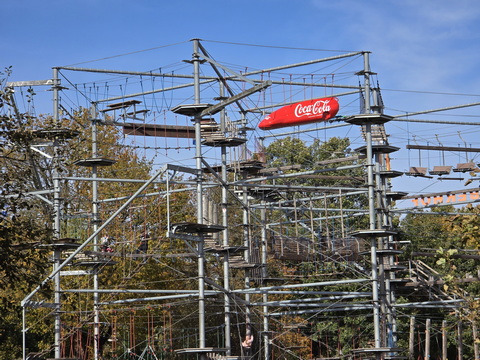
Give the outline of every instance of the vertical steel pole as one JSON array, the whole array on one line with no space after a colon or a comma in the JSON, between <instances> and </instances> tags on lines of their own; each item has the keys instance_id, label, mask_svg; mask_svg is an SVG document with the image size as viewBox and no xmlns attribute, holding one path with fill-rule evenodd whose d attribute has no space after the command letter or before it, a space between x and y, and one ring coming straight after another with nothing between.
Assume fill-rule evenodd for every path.
<instances>
[{"instance_id":1,"label":"vertical steel pole","mask_svg":"<svg viewBox=\"0 0 480 360\"><path fill-rule=\"evenodd\" d=\"M199 348L205 348L206 344L205 335L205 278L205 269L204 242L203 239L198 242L198 288L199 292L198 299L199 323ZM202 160L201 137L201 119L197 114L194 119L195 123L195 154L197 175L196 179L197 185L197 221L199 224L203 224L203 188L201 170L202 172ZM194 68L194 98L195 104L200 104L200 81L199 77L200 71L199 40L194 38L193 43L193 49L192 60Z\"/></svg>"},{"instance_id":2,"label":"vertical steel pole","mask_svg":"<svg viewBox=\"0 0 480 360\"><path fill-rule=\"evenodd\" d=\"M474 356L475 360L479 360L480 358L480 356L479 345L477 341L478 337L478 333L477 326L475 323L472 323L472 330L473 340L474 352Z\"/></svg>"},{"instance_id":3,"label":"vertical steel pole","mask_svg":"<svg viewBox=\"0 0 480 360\"><path fill-rule=\"evenodd\" d=\"M372 287L373 315L374 327L374 340L376 349L381 347L380 322L379 291L377 255L377 239L372 236L371 243ZM376 226L375 197L374 165L373 160L372 137L372 127L370 123L366 123L366 144L368 193L369 217L370 230L374 230ZM370 74L369 53L364 51L364 81L365 103L365 113L371 113L370 98Z\"/></svg>"},{"instance_id":4,"label":"vertical steel pole","mask_svg":"<svg viewBox=\"0 0 480 360\"><path fill-rule=\"evenodd\" d=\"M425 344L424 359L426 360L430 360L430 344L431 340L430 335L431 319L427 319L426 321L425 338Z\"/></svg>"},{"instance_id":5,"label":"vertical steel pole","mask_svg":"<svg viewBox=\"0 0 480 360\"><path fill-rule=\"evenodd\" d=\"M415 317L410 317L409 337L409 359L412 360L414 359L414 352L415 328Z\"/></svg>"},{"instance_id":6,"label":"vertical steel pole","mask_svg":"<svg viewBox=\"0 0 480 360\"><path fill-rule=\"evenodd\" d=\"M22 360L26 360L26 307L24 304L22 307Z\"/></svg>"},{"instance_id":7,"label":"vertical steel pole","mask_svg":"<svg viewBox=\"0 0 480 360\"><path fill-rule=\"evenodd\" d=\"M57 241L60 237L60 221L61 213L60 182L58 170L59 154L59 148L58 139L55 137L53 151L54 151L53 164L53 176L54 198L53 202L54 212L54 219L53 238ZM54 337L55 359L61 358L61 317L60 313L61 309L61 295L60 272L57 272L54 278L54 286L55 290L54 299L56 309L55 314ZM53 88L53 111L54 123L56 127L59 127L59 98L58 94L59 88L58 69L54 68L53 71L53 79L54 83ZM61 251L54 247L54 270L56 270L60 264L61 260Z\"/></svg>"},{"instance_id":8,"label":"vertical steel pole","mask_svg":"<svg viewBox=\"0 0 480 360\"><path fill-rule=\"evenodd\" d=\"M383 302L385 305L385 312L388 335L388 347L396 347L398 339L397 334L397 323L394 309L392 305L396 302L396 297L391 285L392 280L395 279L395 272L391 271L387 273L383 272L384 274L381 279L381 283L384 289ZM391 202L386 195L389 185L388 180L380 176L380 168L388 171L389 170L385 157L383 156L379 158L378 183L377 185L379 208L383 208L388 209L392 206ZM382 217L379 219L381 227L390 228L392 227L392 218L388 211L383 211ZM393 236L389 236L386 240L384 248L388 249L392 249ZM391 266L395 264L394 255L387 255L386 262Z\"/></svg>"},{"instance_id":9,"label":"vertical steel pole","mask_svg":"<svg viewBox=\"0 0 480 360\"><path fill-rule=\"evenodd\" d=\"M448 344L447 333L447 322L448 321L444 320L442 322L442 360L448 360L447 357L447 348ZM479 358L477 357L476 357L476 360Z\"/></svg>"},{"instance_id":10,"label":"vertical steel pole","mask_svg":"<svg viewBox=\"0 0 480 360\"><path fill-rule=\"evenodd\" d=\"M99 219L98 210L98 194L97 165L93 164L92 169L92 211L93 231L97 233ZM94 360L98 360L102 354L99 354L100 328L100 319L98 302L99 304L99 293L96 291L93 293L94 313ZM92 158L95 159L98 155L98 142L97 135L98 137L97 118L97 109L96 104L93 104L91 111L92 133ZM99 278L97 269L95 269L93 276L93 287L95 291L99 289ZM93 238L93 251L98 252L98 235Z\"/></svg>"},{"instance_id":11,"label":"vertical steel pole","mask_svg":"<svg viewBox=\"0 0 480 360\"><path fill-rule=\"evenodd\" d=\"M228 294L224 294L225 337L225 347L227 350L226 355L231 356L231 315L230 317L231 307L230 298ZM227 205L228 201L228 189L224 186L222 186L222 201L221 205L222 209L222 225L226 228L223 231L223 245L226 249L229 245L228 218L228 209ZM223 286L228 292L230 289L229 266L229 251L224 252L223 264L224 282ZM224 184L227 183L227 149L225 145L222 145L221 150L221 166L222 172L221 176ZM225 133L225 110L222 109L220 113L220 124L222 133ZM224 97L225 90L224 85L221 81L220 84L220 97Z\"/></svg>"},{"instance_id":12,"label":"vertical steel pole","mask_svg":"<svg viewBox=\"0 0 480 360\"><path fill-rule=\"evenodd\" d=\"M248 189L246 185L242 187L243 202L245 206L243 212L243 224L244 244L246 249L244 255L245 261L249 264L252 260L252 246L251 235L250 222L249 209L250 203L248 193ZM251 311L250 304L251 296L248 292L245 295L246 306L245 311L245 320L246 326L245 339L246 339L252 336L251 319ZM245 288L247 289L251 287L251 276L252 274L249 268L245 268ZM243 171L243 179L248 179L248 170ZM246 113L242 113L242 123L246 123L245 114ZM243 144L243 154L247 154L246 144Z\"/></svg>"},{"instance_id":13,"label":"vertical steel pole","mask_svg":"<svg viewBox=\"0 0 480 360\"><path fill-rule=\"evenodd\" d=\"M243 202L246 206L244 207L243 214L244 244L246 248L244 257L246 262L249 263L251 256L251 248L249 218L249 207L248 190L245 185L242 190L243 192ZM249 305L251 297L249 293L245 293L245 300L247 305L245 309L246 336L251 336L251 310ZM247 267L245 270L245 287L246 289L250 288L251 282L251 275L250 271ZM245 171L242 178L247 179L247 172Z\"/></svg>"},{"instance_id":14,"label":"vertical steel pole","mask_svg":"<svg viewBox=\"0 0 480 360\"><path fill-rule=\"evenodd\" d=\"M378 258L378 268L377 272L379 293L380 323L380 342L381 346L386 346L393 347L391 344L394 336L389 336L388 333L393 335L387 325L386 316L388 312L387 293L386 283L385 260L389 256L382 254ZM375 208L378 209L382 209L381 196L380 197L382 180L380 174L380 154L374 154L374 167L375 189L376 198L375 201ZM384 219L381 215L381 210L376 215L376 228L379 229L384 228ZM384 237L376 240L376 244L377 250L381 250L385 249Z\"/></svg>"},{"instance_id":15,"label":"vertical steel pole","mask_svg":"<svg viewBox=\"0 0 480 360\"><path fill-rule=\"evenodd\" d=\"M262 279L266 279L267 275L267 235L266 220L267 222L266 213L266 207L265 200L262 201L261 215L262 231L261 229L262 261ZM269 360L270 356L269 335L268 336L269 329L268 316L268 306L264 304L263 308L263 332L264 354L264 360ZM264 303L268 303L268 294L266 291L262 296Z\"/></svg>"},{"instance_id":16,"label":"vertical steel pole","mask_svg":"<svg viewBox=\"0 0 480 360\"><path fill-rule=\"evenodd\" d=\"M463 360L463 322L460 320L458 323L457 329L458 333L458 337L457 354L457 359L459 360Z\"/></svg>"}]
</instances>

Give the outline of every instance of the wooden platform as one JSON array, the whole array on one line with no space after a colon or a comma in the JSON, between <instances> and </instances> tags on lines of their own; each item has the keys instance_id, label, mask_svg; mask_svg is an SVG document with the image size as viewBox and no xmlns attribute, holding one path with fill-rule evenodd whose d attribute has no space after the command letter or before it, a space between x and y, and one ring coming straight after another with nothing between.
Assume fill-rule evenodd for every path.
<instances>
[{"instance_id":1,"label":"wooden platform","mask_svg":"<svg viewBox=\"0 0 480 360\"><path fill-rule=\"evenodd\" d=\"M434 166L433 170L428 172L431 175L446 175L450 174L451 170L452 170L452 166Z\"/></svg>"},{"instance_id":2,"label":"wooden platform","mask_svg":"<svg viewBox=\"0 0 480 360\"><path fill-rule=\"evenodd\" d=\"M181 138L188 138L192 139L195 138L195 127L193 126L162 125L154 124L145 124L125 123L120 124L123 128L123 135L146 136L160 137Z\"/></svg>"},{"instance_id":3,"label":"wooden platform","mask_svg":"<svg viewBox=\"0 0 480 360\"><path fill-rule=\"evenodd\" d=\"M380 113L370 113L368 114L360 114L351 116L346 118L345 121L346 122L353 125L357 125L378 124L384 124L388 122L394 118L391 116Z\"/></svg>"},{"instance_id":4,"label":"wooden platform","mask_svg":"<svg viewBox=\"0 0 480 360\"><path fill-rule=\"evenodd\" d=\"M382 353L391 353L404 351L404 349L400 348L382 347L378 347L380 348L365 348L351 349L352 353L357 354L366 354L373 353L371 354Z\"/></svg>"},{"instance_id":5,"label":"wooden platform","mask_svg":"<svg viewBox=\"0 0 480 360\"><path fill-rule=\"evenodd\" d=\"M61 238L63 239L58 239L53 241L53 243L43 244L38 245L39 247L43 247L52 248L55 250L70 250L78 248L81 244L77 243L77 239L69 238Z\"/></svg>"},{"instance_id":6,"label":"wooden platform","mask_svg":"<svg viewBox=\"0 0 480 360\"><path fill-rule=\"evenodd\" d=\"M408 195L408 193L407 192L395 191L389 191L384 195L389 198L393 200L399 200L403 198L403 197Z\"/></svg>"},{"instance_id":7,"label":"wooden platform","mask_svg":"<svg viewBox=\"0 0 480 360\"><path fill-rule=\"evenodd\" d=\"M88 159L84 159L78 160L73 163L74 165L86 167L101 166L110 166L116 163L116 160L109 159L103 158L92 158Z\"/></svg>"},{"instance_id":8,"label":"wooden platform","mask_svg":"<svg viewBox=\"0 0 480 360\"><path fill-rule=\"evenodd\" d=\"M217 353L224 353L228 351L228 349L226 348L204 347L206 348L186 348L174 350L175 353L180 354L198 354Z\"/></svg>"},{"instance_id":9,"label":"wooden platform","mask_svg":"<svg viewBox=\"0 0 480 360\"><path fill-rule=\"evenodd\" d=\"M373 154L387 154L395 152L401 149L398 147L393 146L389 145L383 145L375 144L373 145L372 146L372 150ZM367 150L367 146L363 146L354 150L354 151L362 154L366 154Z\"/></svg>"},{"instance_id":10,"label":"wooden platform","mask_svg":"<svg viewBox=\"0 0 480 360\"><path fill-rule=\"evenodd\" d=\"M204 234L209 233L216 233L225 230L225 226L220 225L206 224L193 223L187 222L183 222L181 223L171 224L171 229L175 231L173 232L188 233Z\"/></svg>"},{"instance_id":11,"label":"wooden platform","mask_svg":"<svg viewBox=\"0 0 480 360\"><path fill-rule=\"evenodd\" d=\"M141 101L137 100L129 100L127 101L115 103L108 105L106 109L102 110L99 111L101 112L105 112L128 108L132 106L135 106L141 103Z\"/></svg>"},{"instance_id":12,"label":"wooden platform","mask_svg":"<svg viewBox=\"0 0 480 360\"><path fill-rule=\"evenodd\" d=\"M188 116L194 116L199 114L206 109L214 105L205 103L203 104L189 104L179 105L169 110L177 114Z\"/></svg>"},{"instance_id":13,"label":"wooden platform","mask_svg":"<svg viewBox=\"0 0 480 360\"><path fill-rule=\"evenodd\" d=\"M399 171L391 170L387 170L383 171L380 171L380 175L385 178L393 178L398 177L403 175L403 172Z\"/></svg>"},{"instance_id":14,"label":"wooden platform","mask_svg":"<svg viewBox=\"0 0 480 360\"><path fill-rule=\"evenodd\" d=\"M455 172L468 172L473 171L477 169L476 165L472 162L467 162L469 163L461 163L457 164L457 167L452 170Z\"/></svg>"},{"instance_id":15,"label":"wooden platform","mask_svg":"<svg viewBox=\"0 0 480 360\"><path fill-rule=\"evenodd\" d=\"M93 260L87 260L79 261L72 264L75 266L91 267L96 268L104 266L111 266L116 264L118 263L109 259L99 259L95 260L91 259Z\"/></svg>"},{"instance_id":16,"label":"wooden platform","mask_svg":"<svg viewBox=\"0 0 480 360\"><path fill-rule=\"evenodd\" d=\"M385 237L395 235L399 232L385 229L368 229L366 230L358 230L353 232L349 234L350 236L363 238L376 237Z\"/></svg>"},{"instance_id":17,"label":"wooden platform","mask_svg":"<svg viewBox=\"0 0 480 360\"><path fill-rule=\"evenodd\" d=\"M230 147L234 147L239 146L245 143L246 143L247 139L243 138L233 137L218 137L216 138L206 138L202 140L202 144L206 146L215 147L223 146Z\"/></svg>"},{"instance_id":18,"label":"wooden platform","mask_svg":"<svg viewBox=\"0 0 480 360\"><path fill-rule=\"evenodd\" d=\"M405 172L405 175L409 176L420 177L427 177L427 168L425 167L410 167L409 171Z\"/></svg>"},{"instance_id":19,"label":"wooden platform","mask_svg":"<svg viewBox=\"0 0 480 360\"><path fill-rule=\"evenodd\" d=\"M75 137L79 135L79 132L77 131L66 129L46 129L42 130L37 130L33 131L33 133L37 138L46 139L70 139Z\"/></svg>"}]
</instances>

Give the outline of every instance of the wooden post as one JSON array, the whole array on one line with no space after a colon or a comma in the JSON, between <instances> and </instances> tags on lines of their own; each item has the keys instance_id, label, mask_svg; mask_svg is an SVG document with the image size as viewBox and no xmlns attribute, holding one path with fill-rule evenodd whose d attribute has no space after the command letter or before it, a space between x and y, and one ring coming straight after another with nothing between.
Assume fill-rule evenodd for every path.
<instances>
[{"instance_id":1,"label":"wooden post","mask_svg":"<svg viewBox=\"0 0 480 360\"><path fill-rule=\"evenodd\" d=\"M409 359L412 360L414 359L414 335L415 317L411 316L413 317L410 317L410 323L409 342Z\"/></svg>"},{"instance_id":2,"label":"wooden post","mask_svg":"<svg viewBox=\"0 0 480 360\"><path fill-rule=\"evenodd\" d=\"M457 359L459 360L463 360L463 324L461 320L458 323L458 355Z\"/></svg>"},{"instance_id":3,"label":"wooden post","mask_svg":"<svg viewBox=\"0 0 480 360\"><path fill-rule=\"evenodd\" d=\"M477 327L475 323L473 323L472 326L473 338L474 352L474 356L475 360L480 360L480 358L479 345L477 341L478 337Z\"/></svg>"},{"instance_id":4,"label":"wooden post","mask_svg":"<svg viewBox=\"0 0 480 360\"><path fill-rule=\"evenodd\" d=\"M446 320L443 320L442 323L442 360L447 360L447 342L448 344L447 337L447 329L446 331L447 324Z\"/></svg>"},{"instance_id":5,"label":"wooden post","mask_svg":"<svg viewBox=\"0 0 480 360\"><path fill-rule=\"evenodd\" d=\"M430 358L430 333L431 319L427 319L426 321L425 338L425 354L424 358L425 360L429 360Z\"/></svg>"}]
</instances>

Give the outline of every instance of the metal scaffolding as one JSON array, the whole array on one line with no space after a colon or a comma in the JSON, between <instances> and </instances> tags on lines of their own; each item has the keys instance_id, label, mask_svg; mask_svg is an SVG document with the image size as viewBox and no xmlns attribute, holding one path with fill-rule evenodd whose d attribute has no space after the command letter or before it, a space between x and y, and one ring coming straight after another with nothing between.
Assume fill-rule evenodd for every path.
<instances>
[{"instance_id":1,"label":"metal scaffolding","mask_svg":"<svg viewBox=\"0 0 480 360\"><path fill-rule=\"evenodd\" d=\"M370 347L356 347L351 354L361 359L395 359L409 351L398 347L395 286L398 272L404 270L396 260L400 253L392 220L393 202L400 194L391 191L390 179L404 174L390 169L389 154L400 149L388 143L384 125L401 119L384 114L376 89L372 90L371 79L370 52L362 51L259 70L237 71L215 60L198 39L192 39L192 58L187 61L194 75L158 72L140 72L64 67L54 67L53 75L54 120L60 127L60 73L70 72L148 78L171 79L172 83L159 88L90 100L91 156L75 164L90 170L91 177L54 175L53 204L55 215L53 250L54 264L52 272L22 302L24 313L30 308L41 305L39 290L52 281L54 285L54 359L66 357L61 352L63 341L62 294L92 295L94 360L102 358L102 310L133 304L160 304L180 300L187 300L194 304L198 322L194 344L174 349L175 354L202 359L271 359L277 351L273 331L278 327L277 320L285 317L315 319L315 314L321 313L357 311L373 319L373 342ZM347 126L357 128L365 141L349 158L330 158L309 171L293 167L267 168L260 152L249 158L245 155L253 140L249 133L259 118L277 107L296 103L299 94L266 104L242 101L276 86L350 90L330 96L355 96L363 111L339 117L319 128L323 131L337 130ZM196 263L195 289L159 289L153 290L133 288L104 288L101 284L102 270L107 266L115 266L115 256L129 257L123 253L102 253L100 240L109 226L137 200L159 198L167 215L165 240L184 243L185 249L169 256L187 257ZM114 165L115 161L104 157L98 151L97 131L99 126L116 126L127 137L143 136L194 140L194 160L189 165L165 163L147 180L99 177L99 169ZM89 183L91 187L91 234L79 243L64 242L62 186L71 182ZM353 75L361 79L361 85L323 83L289 78L283 71L347 59L362 59L361 68ZM169 114L189 118L192 126L134 122L149 111L140 108L140 99L165 93L193 90L192 103L181 103L169 109ZM358 276L350 279L333 278L329 281L291 281L298 275L285 273L274 278L269 267L271 258L287 262L310 263L314 266L329 262L337 263ZM82 272L93 279L92 287L80 289L64 287L62 273L88 248L91 254L90 272ZM219 298L224 321L221 327L223 340L216 344L208 344L209 318L208 299ZM184 192L194 194L191 201L195 206L195 220L173 221L171 196ZM140 184L131 196L99 197L99 185L105 183ZM358 181L353 185L306 185L293 181L300 179ZM128 255L132 258L161 260L167 255L138 249ZM344 200L358 195L368 199L365 208L344 208ZM243 331L241 352L233 345L234 323L240 323ZM100 218L101 204L120 204L105 221ZM208 277L209 259L216 259L220 267L218 279ZM345 228L345 220L366 219L364 228ZM216 87L216 104L206 103L203 93ZM298 131L261 135L260 141L304 132ZM243 273L242 289L233 286L232 271ZM236 226L230 224L232 200L239 212ZM331 175L362 169L365 177ZM220 164L211 164L211 151L218 151ZM261 342L253 355L252 344L257 334ZM24 323L24 359L27 359L25 334L29 327ZM149 343L140 356L155 351ZM212 76L200 67L206 64L213 70ZM229 117L235 110L239 119L232 121ZM174 174L188 174L189 178L174 178ZM57 141L54 145L54 155L62 145ZM330 229L329 222L334 222L340 228ZM270 75L278 72L286 81ZM220 189L218 197L214 198L213 189ZM237 321L239 309L244 320ZM59 155L52 159L60 165ZM122 293L136 296L121 298ZM281 230L291 226L289 234ZM257 313L262 321L256 322Z\"/></svg>"}]
</instances>

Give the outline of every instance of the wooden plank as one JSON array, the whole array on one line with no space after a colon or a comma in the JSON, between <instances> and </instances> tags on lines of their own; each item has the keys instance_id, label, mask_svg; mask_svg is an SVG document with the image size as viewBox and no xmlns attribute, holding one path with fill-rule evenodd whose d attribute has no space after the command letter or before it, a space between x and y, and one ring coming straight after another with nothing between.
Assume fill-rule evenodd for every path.
<instances>
[{"instance_id":1,"label":"wooden plank","mask_svg":"<svg viewBox=\"0 0 480 360\"><path fill-rule=\"evenodd\" d=\"M143 124L125 123L127 124L122 124L123 130L123 134L127 135L140 136L166 137L183 138L195 138L195 126L183 126Z\"/></svg>"},{"instance_id":2,"label":"wooden plank","mask_svg":"<svg viewBox=\"0 0 480 360\"><path fill-rule=\"evenodd\" d=\"M134 105L139 104L142 102L138 100L129 100L123 102L115 103L108 105L108 107L113 109L114 108L121 108L130 106Z\"/></svg>"},{"instance_id":3,"label":"wooden plank","mask_svg":"<svg viewBox=\"0 0 480 360\"><path fill-rule=\"evenodd\" d=\"M23 81L7 82L7 87L14 87L33 86L40 86L51 85L55 84L53 79L49 79L47 80L39 80L27 81Z\"/></svg>"},{"instance_id":4,"label":"wooden plank","mask_svg":"<svg viewBox=\"0 0 480 360\"><path fill-rule=\"evenodd\" d=\"M440 146L436 146L416 145L407 145L406 148L407 149L429 150L444 151L452 151L473 152L480 152L480 148L464 147L456 147Z\"/></svg>"},{"instance_id":5,"label":"wooden plank","mask_svg":"<svg viewBox=\"0 0 480 360\"><path fill-rule=\"evenodd\" d=\"M330 159L316 162L315 164L318 165L325 165L342 162L353 161L362 159L366 159L366 155L359 155L357 156L352 156L341 158Z\"/></svg>"}]
</instances>

